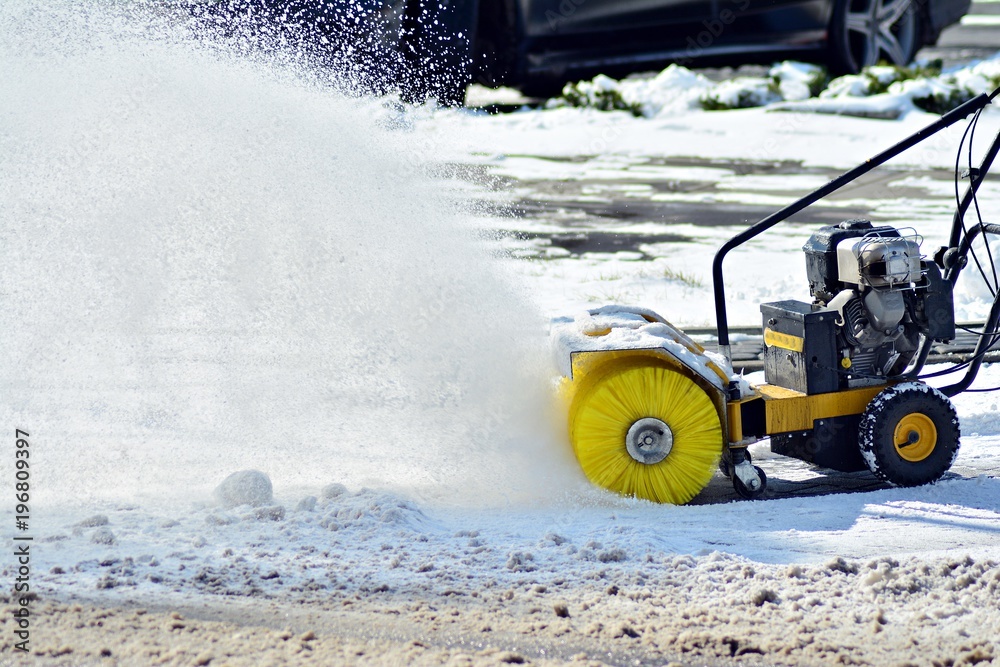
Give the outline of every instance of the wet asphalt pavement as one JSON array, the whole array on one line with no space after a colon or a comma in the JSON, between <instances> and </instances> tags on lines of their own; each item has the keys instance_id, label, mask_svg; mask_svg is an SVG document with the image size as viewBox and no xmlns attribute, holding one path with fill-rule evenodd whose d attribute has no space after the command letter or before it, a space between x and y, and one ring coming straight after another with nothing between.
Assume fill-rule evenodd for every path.
<instances>
[{"instance_id":1,"label":"wet asphalt pavement","mask_svg":"<svg viewBox=\"0 0 1000 667\"><path fill-rule=\"evenodd\" d=\"M567 180L518 180L507 184L519 194L510 211L523 218L545 221L546 232L527 230L518 234L523 238L544 238L573 255L588 253L641 252L641 247L649 244L683 242L691 239L681 234L666 231L650 234L633 231L637 224L645 223L693 225L697 227L746 227L781 208L773 203L751 203L756 195L750 176L779 177L783 175L815 175L818 185L839 175L843 170L807 168L796 162L727 162L707 160L657 158L630 167L641 173L634 179L620 176L608 181L593 179ZM949 205L951 197L930 195L927 191L899 184L905 179L927 176L934 180L949 181L951 173L882 170L862 178L796 215L789 223L814 228L858 217L866 217L874 221L898 219L898 211L882 213L870 203L886 200L886 193L891 191L892 199L917 198ZM711 181L648 180L649 171L657 167L705 167L729 171L735 176L723 188ZM768 189L768 198L782 198L790 203L813 188L795 189ZM739 187L742 177L749 182L744 190Z\"/></svg>"}]
</instances>

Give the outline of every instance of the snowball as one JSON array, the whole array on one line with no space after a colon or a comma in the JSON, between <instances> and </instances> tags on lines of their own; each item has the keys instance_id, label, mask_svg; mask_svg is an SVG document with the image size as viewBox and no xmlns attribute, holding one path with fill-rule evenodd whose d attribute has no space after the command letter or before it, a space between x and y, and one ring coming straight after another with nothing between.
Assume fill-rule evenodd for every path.
<instances>
[{"instance_id":1,"label":"snowball","mask_svg":"<svg viewBox=\"0 0 1000 667\"><path fill-rule=\"evenodd\" d=\"M110 529L106 528L100 528L93 533L90 538L90 541L96 544L109 545L114 545L117 541L116 537Z\"/></svg>"},{"instance_id":2,"label":"snowball","mask_svg":"<svg viewBox=\"0 0 1000 667\"><path fill-rule=\"evenodd\" d=\"M343 484L335 483L324 486L321 490L321 496L326 499L336 498L347 493L347 489Z\"/></svg>"},{"instance_id":3,"label":"snowball","mask_svg":"<svg viewBox=\"0 0 1000 667\"><path fill-rule=\"evenodd\" d=\"M266 505L270 503L273 497L273 493L271 481L265 473L255 470L246 470L233 473L228 477L215 489L214 494L215 500L225 507L233 507L245 504L256 506Z\"/></svg>"}]
</instances>

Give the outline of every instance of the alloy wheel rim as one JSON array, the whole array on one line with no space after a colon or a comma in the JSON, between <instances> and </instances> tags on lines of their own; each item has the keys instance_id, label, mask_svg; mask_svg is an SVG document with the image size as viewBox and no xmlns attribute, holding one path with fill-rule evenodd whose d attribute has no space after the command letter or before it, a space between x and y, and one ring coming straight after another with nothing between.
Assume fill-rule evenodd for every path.
<instances>
[{"instance_id":1,"label":"alloy wheel rim","mask_svg":"<svg viewBox=\"0 0 1000 667\"><path fill-rule=\"evenodd\" d=\"M849 4L845 20L847 47L857 69L867 66L875 65L884 60L892 64L901 66L907 64L916 39L916 18L913 0L855 0Z\"/></svg>"}]
</instances>

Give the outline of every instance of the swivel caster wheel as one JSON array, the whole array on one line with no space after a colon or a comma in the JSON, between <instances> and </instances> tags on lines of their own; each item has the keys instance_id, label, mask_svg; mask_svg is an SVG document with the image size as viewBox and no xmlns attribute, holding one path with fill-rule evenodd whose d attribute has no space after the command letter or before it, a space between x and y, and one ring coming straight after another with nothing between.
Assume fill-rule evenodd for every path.
<instances>
[{"instance_id":1,"label":"swivel caster wheel","mask_svg":"<svg viewBox=\"0 0 1000 667\"><path fill-rule=\"evenodd\" d=\"M735 491L744 499L753 499L761 497L767 489L767 478L763 470L758 466L752 466L755 476L748 471L739 471L731 477ZM743 475L737 474L743 472Z\"/></svg>"}]
</instances>

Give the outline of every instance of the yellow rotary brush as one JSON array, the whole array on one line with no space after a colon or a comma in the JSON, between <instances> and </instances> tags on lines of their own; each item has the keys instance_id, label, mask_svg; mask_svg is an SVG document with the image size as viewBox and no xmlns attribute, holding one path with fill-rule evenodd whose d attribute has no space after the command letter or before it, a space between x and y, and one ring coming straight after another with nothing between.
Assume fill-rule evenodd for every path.
<instances>
[{"instance_id":1,"label":"yellow rotary brush","mask_svg":"<svg viewBox=\"0 0 1000 667\"><path fill-rule=\"evenodd\" d=\"M576 380L570 411L570 435L576 456L588 478L595 484L622 495L638 497L661 503L683 504L689 501L709 483L721 456L723 436L719 414L709 395L692 380L672 368L632 360L597 369Z\"/></svg>"}]
</instances>

